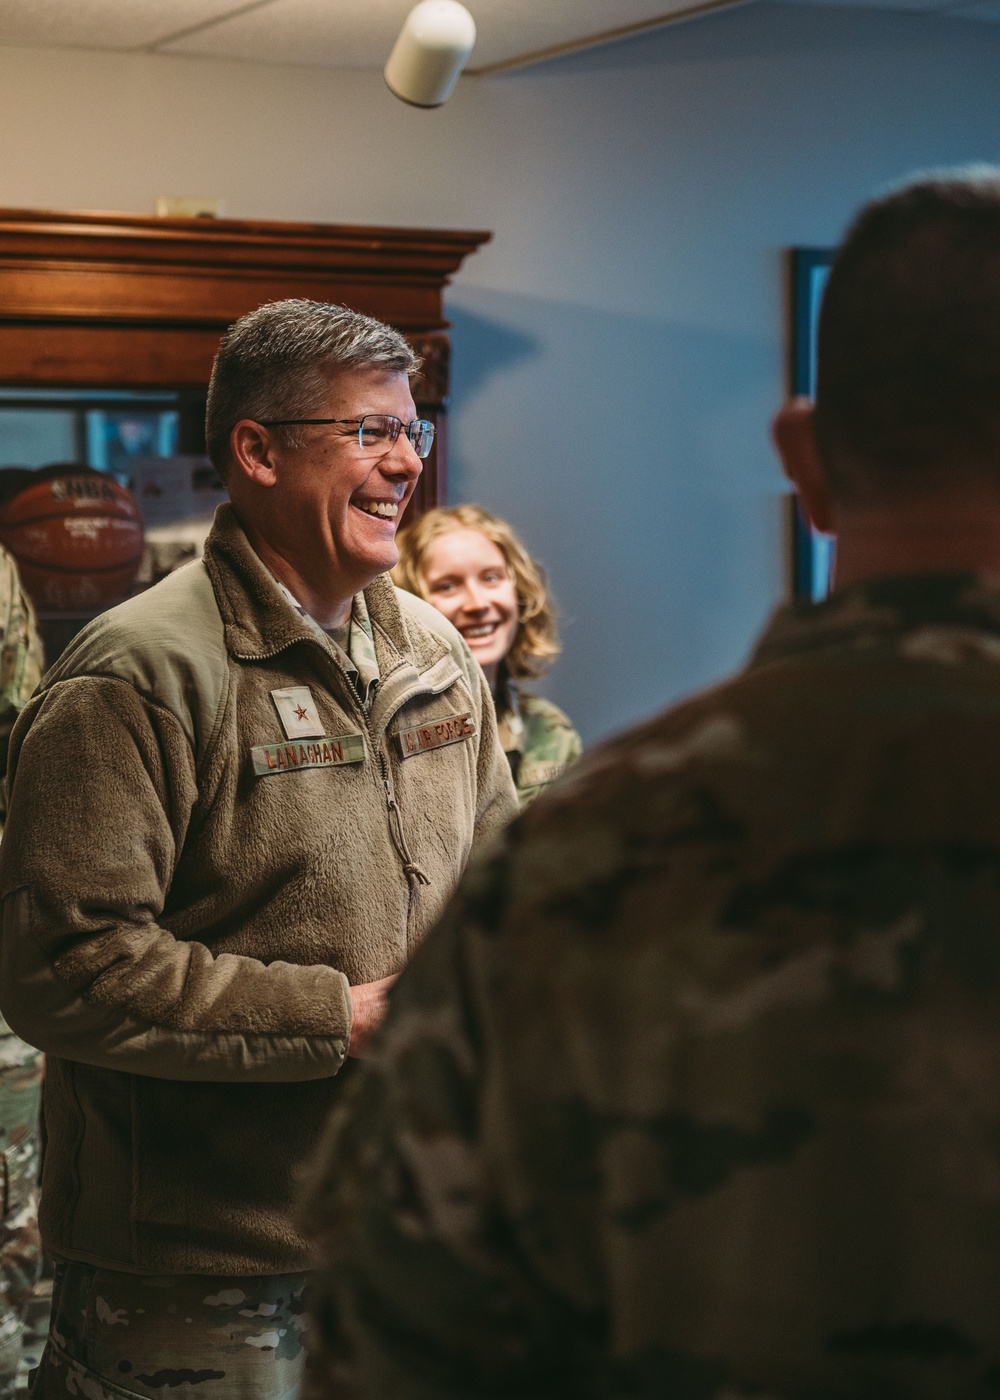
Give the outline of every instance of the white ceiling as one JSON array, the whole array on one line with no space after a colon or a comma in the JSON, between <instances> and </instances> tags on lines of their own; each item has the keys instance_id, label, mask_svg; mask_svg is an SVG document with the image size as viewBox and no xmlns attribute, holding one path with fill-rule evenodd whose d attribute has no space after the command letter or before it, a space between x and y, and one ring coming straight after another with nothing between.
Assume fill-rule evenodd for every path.
<instances>
[{"instance_id":1,"label":"white ceiling","mask_svg":"<svg viewBox=\"0 0 1000 1400\"><path fill-rule=\"evenodd\" d=\"M404 19L416 0L0 0L0 44L153 51L261 61L381 69ZM471 66L483 67L664 17L691 6L693 0L464 0L477 22L478 36Z\"/></svg>"},{"instance_id":2,"label":"white ceiling","mask_svg":"<svg viewBox=\"0 0 1000 1400\"><path fill-rule=\"evenodd\" d=\"M381 69L413 0L0 0L0 44L149 51L270 62ZM533 59L548 50L610 40L696 10L717 8L730 0L464 0L477 22L478 38L469 69L475 70ZM868 0L878 7L1000 20L1000 0ZM854 3L858 0L795 0L799 3Z\"/></svg>"}]
</instances>

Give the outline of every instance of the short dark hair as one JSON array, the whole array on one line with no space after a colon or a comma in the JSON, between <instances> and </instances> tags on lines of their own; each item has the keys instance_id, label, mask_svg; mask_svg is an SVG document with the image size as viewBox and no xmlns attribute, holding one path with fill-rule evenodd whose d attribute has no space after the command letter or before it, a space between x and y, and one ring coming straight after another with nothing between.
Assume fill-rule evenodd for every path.
<instances>
[{"instance_id":1,"label":"short dark hair","mask_svg":"<svg viewBox=\"0 0 1000 1400\"><path fill-rule=\"evenodd\" d=\"M833 493L843 499L874 492L883 494L949 467L961 472L1000 471L1000 169L980 168L920 178L865 206L851 225L835 257L823 299L819 324L816 405L817 440Z\"/></svg>"},{"instance_id":2,"label":"short dark hair","mask_svg":"<svg viewBox=\"0 0 1000 1400\"><path fill-rule=\"evenodd\" d=\"M206 443L209 457L224 480L231 465L229 439L233 428L243 417L257 420L308 417L322 409L330 375L342 369L380 368L390 371L413 373L419 365L411 346L397 330L376 319L338 305L303 299L289 299L265 304L236 321L225 334L214 362L208 393L206 417ZM296 429L282 429L290 445L294 445Z\"/></svg>"}]
</instances>

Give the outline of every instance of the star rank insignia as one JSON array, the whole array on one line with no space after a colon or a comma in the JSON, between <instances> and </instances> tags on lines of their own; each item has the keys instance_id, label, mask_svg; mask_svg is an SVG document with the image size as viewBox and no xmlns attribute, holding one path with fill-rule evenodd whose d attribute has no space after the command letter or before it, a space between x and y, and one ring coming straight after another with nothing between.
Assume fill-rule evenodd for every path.
<instances>
[{"instance_id":1,"label":"star rank insignia","mask_svg":"<svg viewBox=\"0 0 1000 1400\"><path fill-rule=\"evenodd\" d=\"M271 690L271 695L286 738L293 739L324 737L326 733L313 697L307 685Z\"/></svg>"}]
</instances>

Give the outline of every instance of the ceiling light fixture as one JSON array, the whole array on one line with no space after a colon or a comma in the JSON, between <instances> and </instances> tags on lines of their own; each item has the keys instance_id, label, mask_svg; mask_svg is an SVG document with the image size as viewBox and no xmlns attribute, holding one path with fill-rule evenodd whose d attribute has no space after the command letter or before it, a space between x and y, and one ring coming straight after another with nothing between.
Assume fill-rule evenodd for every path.
<instances>
[{"instance_id":1,"label":"ceiling light fixture","mask_svg":"<svg viewBox=\"0 0 1000 1400\"><path fill-rule=\"evenodd\" d=\"M476 27L472 15L458 0L422 0L407 16L384 70L385 81L393 94L409 104L425 108L434 108L443 104L450 96L475 43Z\"/></svg>"}]
</instances>

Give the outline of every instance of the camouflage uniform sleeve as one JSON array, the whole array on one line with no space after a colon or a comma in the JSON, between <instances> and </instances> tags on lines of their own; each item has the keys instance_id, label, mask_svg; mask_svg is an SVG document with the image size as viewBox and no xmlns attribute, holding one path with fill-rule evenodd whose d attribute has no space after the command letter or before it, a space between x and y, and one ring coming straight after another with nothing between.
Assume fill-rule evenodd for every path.
<instances>
[{"instance_id":1,"label":"camouflage uniform sleeve","mask_svg":"<svg viewBox=\"0 0 1000 1400\"><path fill-rule=\"evenodd\" d=\"M13 1393L22 1345L22 1311L40 1272L41 1250L38 1224L39 1120L43 1063L42 1055L16 1036L0 1016L0 1159L3 1215L0 1224L0 1394ZM43 671L42 645L32 605L24 592L14 560L0 548L0 798L0 833L6 820L7 796L5 779L10 737L14 722L38 685Z\"/></svg>"},{"instance_id":2,"label":"camouflage uniform sleeve","mask_svg":"<svg viewBox=\"0 0 1000 1400\"><path fill-rule=\"evenodd\" d=\"M580 737L565 714L549 701L536 696L526 694L521 696L521 709L524 722L523 748L517 768L516 783L521 811L580 758L583 749Z\"/></svg>"},{"instance_id":3,"label":"camouflage uniform sleeve","mask_svg":"<svg viewBox=\"0 0 1000 1400\"><path fill-rule=\"evenodd\" d=\"M482 997L490 939L488 910L502 902L507 860L502 847L473 860L452 909L394 991L391 1020L349 1101L331 1124L308 1195L304 1217L327 1260L313 1287L314 1392L375 1400L406 1396L414 1400L539 1399L564 1393L568 1356L594 1352L592 1309L561 1296L536 1271L512 1218L519 1214L496 1175L489 1127L503 1091L500 1082L485 1079L484 1047L490 1033ZM507 1184L518 1195L516 1168Z\"/></svg>"},{"instance_id":4,"label":"camouflage uniform sleeve","mask_svg":"<svg viewBox=\"0 0 1000 1400\"><path fill-rule=\"evenodd\" d=\"M6 775L10 736L14 723L40 681L44 668L42 644L32 604L23 590L14 560L6 551L0 550L0 625L2 629L0 640L0 832L6 819L7 806Z\"/></svg>"},{"instance_id":5,"label":"camouflage uniform sleeve","mask_svg":"<svg viewBox=\"0 0 1000 1400\"><path fill-rule=\"evenodd\" d=\"M21 1359L23 1328L22 1315L41 1270L41 1243L38 1223L39 1125L43 1071L43 1057L8 1030L6 1023L0 1018L0 1194L2 1198L2 1220L0 1224L0 1397L13 1396L18 1366Z\"/></svg>"}]
</instances>

